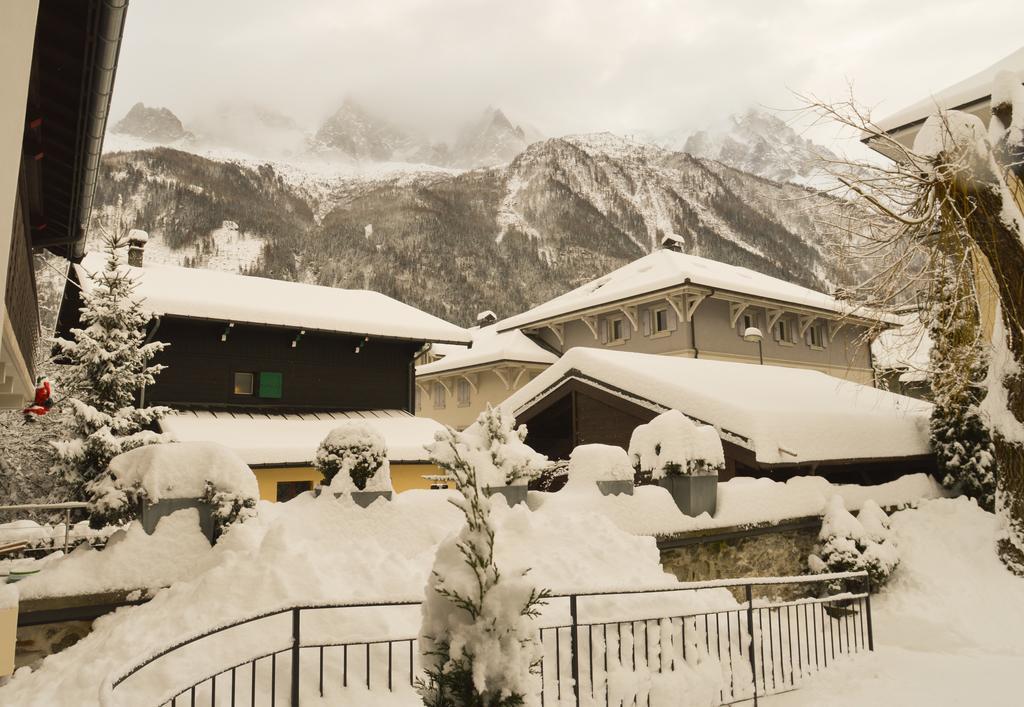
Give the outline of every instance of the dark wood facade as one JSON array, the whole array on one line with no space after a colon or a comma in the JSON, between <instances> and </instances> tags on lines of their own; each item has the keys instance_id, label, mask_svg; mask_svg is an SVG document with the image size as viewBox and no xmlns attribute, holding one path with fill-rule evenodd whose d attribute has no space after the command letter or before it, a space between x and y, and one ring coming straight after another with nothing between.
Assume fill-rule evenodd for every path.
<instances>
[{"instance_id":1,"label":"dark wood facade","mask_svg":"<svg viewBox=\"0 0 1024 707\"><path fill-rule=\"evenodd\" d=\"M634 428L649 421L665 410L654 403L647 403L627 394L620 395L577 378L567 377L516 415L517 423L526 425L528 430L526 441L531 447L553 459L567 459L573 448L581 444L599 443L613 445L627 449ZM782 480L801 475L818 475L836 483L881 484L909 473L935 473L935 462L932 456L891 459L858 459L800 464L766 464L757 461L753 451L723 438L726 467L720 478L725 481L735 476L767 477Z\"/></svg>"},{"instance_id":2,"label":"dark wood facade","mask_svg":"<svg viewBox=\"0 0 1024 707\"><path fill-rule=\"evenodd\" d=\"M40 324L37 294L31 243L24 205L24 190L19 188L19 194L15 204L15 213L4 294L4 300L12 328L18 343L18 347L31 376L35 377L34 364L36 346L39 340ZM25 184L20 179L20 187Z\"/></svg>"},{"instance_id":3,"label":"dark wood facade","mask_svg":"<svg viewBox=\"0 0 1024 707\"><path fill-rule=\"evenodd\" d=\"M230 326L225 322L168 315L150 323L150 338L170 344L153 361L168 367L157 376L156 383L144 391L144 403L184 409L235 409L270 412L334 411L380 409L413 410L414 358L424 342L382 338L369 340L350 334L310 331L295 339L300 329L240 323ZM58 320L58 335L70 337L70 329L79 326L80 293L74 286L67 287ZM280 397L261 396L258 385L261 373L281 374ZM235 394L235 373L253 373L257 385L251 394Z\"/></svg>"}]
</instances>

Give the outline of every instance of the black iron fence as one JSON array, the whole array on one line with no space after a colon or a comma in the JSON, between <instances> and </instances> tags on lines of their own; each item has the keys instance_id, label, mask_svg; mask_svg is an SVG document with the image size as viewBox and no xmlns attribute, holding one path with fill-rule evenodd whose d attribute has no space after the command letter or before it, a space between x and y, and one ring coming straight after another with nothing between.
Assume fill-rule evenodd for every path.
<instances>
[{"instance_id":1,"label":"black iron fence","mask_svg":"<svg viewBox=\"0 0 1024 707\"><path fill-rule=\"evenodd\" d=\"M679 690L713 689L722 705L748 701L798 688L804 680L848 655L874 649L868 580L864 572L813 576L686 583L672 587L625 592L598 592L553 596L538 631L543 655L535 669L536 691L532 703L548 707L587 705L658 707L679 702ZM324 630L309 638L303 627L324 629L323 614L332 610L378 612L419 607L419 601L380 603L348 603L294 606L246 618L189 638L151 656L106 683L100 701L107 707L144 704L181 706L299 705L304 695L331 698L333 703L359 705L370 692L407 693L410 704L418 704L413 688L421 676L416 636L409 635L325 640ZM201 643L247 627L264 641L290 623L290 635L278 637L277 647L181 682L188 686L165 692L150 685L153 671L165 680L176 675L182 666L158 666L162 661L180 655L187 646L197 646L201 666L221 651L202 650ZM792 595L793 585L807 587L805 598L776 601L775 596ZM328 627L327 634L350 621L343 617Z\"/></svg>"}]
</instances>

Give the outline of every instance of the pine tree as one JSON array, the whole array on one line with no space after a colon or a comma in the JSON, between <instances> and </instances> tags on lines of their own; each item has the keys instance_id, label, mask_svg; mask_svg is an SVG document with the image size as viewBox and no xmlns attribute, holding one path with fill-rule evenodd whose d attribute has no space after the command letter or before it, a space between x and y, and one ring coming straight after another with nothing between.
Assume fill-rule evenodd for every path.
<instances>
[{"instance_id":1,"label":"pine tree","mask_svg":"<svg viewBox=\"0 0 1024 707\"><path fill-rule=\"evenodd\" d=\"M819 535L819 542L808 559L809 568L814 574L866 571L869 576L872 590L875 591L886 583L900 562L895 545L889 538L889 522L887 516L875 502L869 500L864 503L859 517L855 517L846 509L842 496L834 495L828 502ZM844 580L835 580L827 583L828 591L834 593L845 590Z\"/></svg>"},{"instance_id":2,"label":"pine tree","mask_svg":"<svg viewBox=\"0 0 1024 707\"><path fill-rule=\"evenodd\" d=\"M937 466L943 486L974 499L986 510L993 511L995 500L995 448L990 432L978 411L978 405L983 397L987 358L981 343L976 299L969 287L973 279L945 277L935 288L934 303L928 315L928 327L933 346L930 356L931 385L935 404L930 421L931 444L936 456Z\"/></svg>"},{"instance_id":3,"label":"pine tree","mask_svg":"<svg viewBox=\"0 0 1024 707\"><path fill-rule=\"evenodd\" d=\"M91 286L83 288L82 327L71 329L72 339L55 339L61 357L68 361L66 384L75 397L69 398L71 420L66 438L54 443L57 461L50 471L63 477L76 491L77 497L94 503L94 483L106 474L109 461L118 454L142 446L166 441L166 437L150 429L171 410L164 407L136 407L136 396L144 386L154 384L156 375L165 367L150 361L168 345L161 342L147 342L146 326L150 318L134 295L135 284L120 263L119 252L127 245L128 221L122 209L118 211L111 229L104 233L104 249L107 257L104 270L91 275ZM92 522L101 523L124 518L106 518L102 512L93 512Z\"/></svg>"}]
</instances>

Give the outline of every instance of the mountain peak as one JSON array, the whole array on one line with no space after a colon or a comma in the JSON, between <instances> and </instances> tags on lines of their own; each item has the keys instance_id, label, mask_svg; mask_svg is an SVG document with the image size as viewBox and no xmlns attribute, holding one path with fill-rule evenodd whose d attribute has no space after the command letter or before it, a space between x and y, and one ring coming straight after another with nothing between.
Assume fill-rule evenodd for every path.
<instances>
[{"instance_id":1,"label":"mountain peak","mask_svg":"<svg viewBox=\"0 0 1024 707\"><path fill-rule=\"evenodd\" d=\"M147 107L143 102L137 102L119 122L112 127L112 132L131 136L155 143L168 143L183 139L189 139L193 137L184 127L176 115L166 107Z\"/></svg>"},{"instance_id":2,"label":"mountain peak","mask_svg":"<svg viewBox=\"0 0 1024 707\"><path fill-rule=\"evenodd\" d=\"M486 167L508 163L518 155L532 142L540 137L529 136L524 128L513 123L500 108L489 106L477 121L464 127L458 135L451 154L451 163L455 166L471 168Z\"/></svg>"}]
</instances>

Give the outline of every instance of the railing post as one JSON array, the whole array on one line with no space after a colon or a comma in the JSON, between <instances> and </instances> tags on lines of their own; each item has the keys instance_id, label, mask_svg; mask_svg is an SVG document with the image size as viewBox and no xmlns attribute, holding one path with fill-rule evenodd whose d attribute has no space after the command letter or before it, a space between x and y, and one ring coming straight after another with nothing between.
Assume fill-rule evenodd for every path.
<instances>
[{"instance_id":1,"label":"railing post","mask_svg":"<svg viewBox=\"0 0 1024 707\"><path fill-rule=\"evenodd\" d=\"M871 584L870 575L865 579L866 589L865 606L867 623L868 643L869 651L874 651L873 630L871 607Z\"/></svg>"},{"instance_id":2,"label":"railing post","mask_svg":"<svg viewBox=\"0 0 1024 707\"><path fill-rule=\"evenodd\" d=\"M65 528L64 549L64 553L66 556L68 552L69 542L70 512L70 509L65 508Z\"/></svg>"},{"instance_id":3,"label":"railing post","mask_svg":"<svg viewBox=\"0 0 1024 707\"><path fill-rule=\"evenodd\" d=\"M579 673L578 638L578 632L577 595L574 594L569 596L569 604L571 621L570 634L571 666L571 673L575 703L576 707L580 706Z\"/></svg>"},{"instance_id":4,"label":"railing post","mask_svg":"<svg viewBox=\"0 0 1024 707\"><path fill-rule=\"evenodd\" d=\"M299 667L300 637L300 608L292 608L292 636L291 661L291 682L290 687L291 693L291 697L290 701L291 707L299 707L300 702L299 693L300 672Z\"/></svg>"},{"instance_id":5,"label":"railing post","mask_svg":"<svg viewBox=\"0 0 1024 707\"><path fill-rule=\"evenodd\" d=\"M756 682L756 665L753 636L753 616L752 593L752 585L748 584L745 587L747 606L747 623L748 637L750 642L749 647L749 659L751 671L753 694L753 702L756 707L758 704L758 698Z\"/></svg>"}]
</instances>

